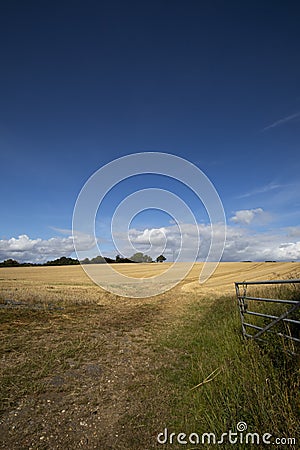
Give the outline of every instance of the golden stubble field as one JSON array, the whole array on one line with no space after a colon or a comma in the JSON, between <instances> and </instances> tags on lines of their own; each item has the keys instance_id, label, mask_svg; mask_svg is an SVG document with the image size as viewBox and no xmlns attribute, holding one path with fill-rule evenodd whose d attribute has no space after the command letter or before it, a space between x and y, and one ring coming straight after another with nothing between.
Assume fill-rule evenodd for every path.
<instances>
[{"instance_id":1,"label":"golden stubble field","mask_svg":"<svg viewBox=\"0 0 300 450\"><path fill-rule=\"evenodd\" d=\"M157 345L158 338L176 331L190 305L199 304L205 314L220 295L230 295L234 302L234 281L245 281L297 277L300 272L300 263L221 263L211 278L205 284L199 285L198 278L203 265L197 262L186 277L174 288L155 297L141 298L121 297L103 290L89 279L81 266L0 268L0 353L1 362L0 425L1 429L0 448L15 450L22 448L47 449L78 448L116 450L137 450L157 448L155 433L168 417L169 397L172 397L172 386L166 387L163 383L160 373L175 363L179 355L171 349L161 351ZM112 266L125 275L139 278L154 277L169 268L169 263L155 264L122 264ZM99 265L93 269L101 272L103 266Z\"/></svg>"},{"instance_id":2,"label":"golden stubble field","mask_svg":"<svg viewBox=\"0 0 300 450\"><path fill-rule=\"evenodd\" d=\"M98 297L109 297L107 293L98 287L87 275L81 266L59 266L55 267L34 267L0 268L0 299L4 299L5 295L17 300L25 300L38 299L42 301L49 299L64 301L64 300L89 302L96 301ZM189 273L176 287L176 291L191 292L202 296L234 293L234 281L241 281L277 279L300 275L300 263L286 262L267 263L263 262L221 262L212 276L203 284L199 284L199 275L203 267L203 263L195 263ZM114 264L109 267L128 277L152 279L155 283L155 277L167 272L170 267L175 266L170 263L154 264ZM93 265L88 267L100 275L99 279L105 281L105 277L109 275L104 265ZM177 267L182 267L186 263L177 263ZM176 269L174 272L176 277Z\"/></svg>"},{"instance_id":3,"label":"golden stubble field","mask_svg":"<svg viewBox=\"0 0 300 450\"><path fill-rule=\"evenodd\" d=\"M274 263L256 262L221 262L212 276L203 284L199 284L199 275L203 267L203 263L195 263L189 273L179 284L179 288L185 292L196 292L200 294L220 294L234 292L233 285L235 281L267 280L277 278L284 278L300 272L300 263L292 262L278 262ZM60 287L64 286L66 290L65 294L69 297L73 294L73 290L89 289L89 294L92 294L91 288L98 290L97 286L87 275L81 266L56 266L52 267L34 267L0 268L0 294L2 298L8 292L13 292L17 299L24 298L33 286L39 289L31 294L38 295L45 289L49 291L54 286ZM167 272L169 268L176 265L170 263L154 264L111 264L113 269L128 277L143 278L151 278L155 283L155 277ZM105 265L92 265L87 268L94 268L97 273L105 272ZM182 267L186 263L176 263ZM66 292L69 288L70 293Z\"/></svg>"}]
</instances>

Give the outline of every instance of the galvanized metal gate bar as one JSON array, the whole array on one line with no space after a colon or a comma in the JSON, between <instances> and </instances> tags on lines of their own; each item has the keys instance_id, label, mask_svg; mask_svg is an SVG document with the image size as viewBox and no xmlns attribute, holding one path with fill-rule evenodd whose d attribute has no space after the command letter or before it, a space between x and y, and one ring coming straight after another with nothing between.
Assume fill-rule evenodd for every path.
<instances>
[{"instance_id":1,"label":"galvanized metal gate bar","mask_svg":"<svg viewBox=\"0 0 300 450\"><path fill-rule=\"evenodd\" d=\"M242 331L244 338L250 338L259 340L263 340L261 336L265 333L272 333L276 332L277 335L286 338L300 344L300 339L295 336L293 336L283 333L274 331L273 327L280 322L282 322L295 325L300 327L300 321L295 319L291 319L286 316L300 309L300 301L296 300L280 299L247 296L247 289L248 285L259 285L298 284L300 283L300 279L292 279L288 280L275 280L240 282L235 282L236 295L237 297L242 328ZM250 311L248 305L247 300L258 302L272 302L274 303L290 305L291 308L278 316L256 312L257 311ZM263 317L269 319L273 320L264 327L259 326L245 321L245 315ZM246 331L248 327L257 331L255 334L250 334Z\"/></svg>"}]
</instances>

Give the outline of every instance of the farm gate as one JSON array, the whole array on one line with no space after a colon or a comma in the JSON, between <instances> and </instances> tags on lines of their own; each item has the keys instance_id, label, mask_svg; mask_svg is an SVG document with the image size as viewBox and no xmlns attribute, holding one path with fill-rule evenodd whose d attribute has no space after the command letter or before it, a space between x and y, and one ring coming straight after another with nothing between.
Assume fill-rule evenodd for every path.
<instances>
[{"instance_id":1,"label":"farm gate","mask_svg":"<svg viewBox=\"0 0 300 450\"><path fill-rule=\"evenodd\" d=\"M270 333L280 336L282 346L285 347L285 341L288 340L292 346L292 353L296 353L296 350L300 343L300 279L291 279L289 280L245 281L241 282L235 282L235 286L242 327L242 331L244 338L256 339L262 341L266 341L265 337L270 335ZM249 294L249 286L262 286L274 285L281 286L287 285L290 287L289 291L294 293L291 295L286 295L289 299L275 298L256 296L255 290L253 295ZM272 290L273 296L276 290ZM284 290L281 288L276 291ZM287 293L287 290L282 292ZM274 304L279 305L274 307Z\"/></svg>"}]
</instances>

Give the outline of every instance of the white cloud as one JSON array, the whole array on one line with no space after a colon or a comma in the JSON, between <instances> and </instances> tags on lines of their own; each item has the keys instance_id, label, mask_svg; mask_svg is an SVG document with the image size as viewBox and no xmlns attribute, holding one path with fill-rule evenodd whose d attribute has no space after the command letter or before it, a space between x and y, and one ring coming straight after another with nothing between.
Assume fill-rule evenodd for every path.
<instances>
[{"instance_id":1,"label":"white cloud","mask_svg":"<svg viewBox=\"0 0 300 450\"><path fill-rule=\"evenodd\" d=\"M276 249L275 254L276 259L280 259L285 258L292 260L296 260L300 258L300 241L297 242L283 243Z\"/></svg>"},{"instance_id":2,"label":"white cloud","mask_svg":"<svg viewBox=\"0 0 300 450\"><path fill-rule=\"evenodd\" d=\"M32 239L25 234L16 237L5 240L6 239L0 240L0 261L11 258L19 261L20 262L27 262L42 263L50 259L54 259L63 256L70 256L74 251L73 236L61 237L54 237L46 240L40 238ZM79 248L86 251L94 245L94 239L89 236L81 235L74 236L78 241Z\"/></svg>"},{"instance_id":3,"label":"white cloud","mask_svg":"<svg viewBox=\"0 0 300 450\"><path fill-rule=\"evenodd\" d=\"M223 259L229 261L237 261L246 260L261 261L270 260L281 261L300 260L300 241L287 241L288 237L274 232L273 234L267 233L250 234L245 230L240 229L235 232L232 228L228 228L227 233L227 239Z\"/></svg>"},{"instance_id":4,"label":"white cloud","mask_svg":"<svg viewBox=\"0 0 300 450\"><path fill-rule=\"evenodd\" d=\"M118 238L118 249L122 255L129 257L138 250L155 258L163 252L169 262L178 255L183 240L184 250L182 260L191 260L193 254L197 254L198 232L200 237L200 243L197 260L201 261L206 258L211 244L211 234L213 229L215 238L221 242L221 225L197 224L180 224L181 234L177 225L172 225L165 227L140 230L130 229L131 246L125 234L119 233ZM256 233L237 224L233 226L227 226L227 234L224 252L222 260L229 261L251 260L255 261L274 260L280 261L289 260L300 260L300 228L296 227L270 232L262 232ZM31 239L25 234L18 237L0 241L0 261L10 258L16 259L20 262L28 261L39 263L62 256L70 256L74 251L73 236L54 237L47 240L39 238ZM77 235L78 243L83 251L94 247L94 239L89 236Z\"/></svg>"},{"instance_id":5,"label":"white cloud","mask_svg":"<svg viewBox=\"0 0 300 450\"><path fill-rule=\"evenodd\" d=\"M239 224L243 224L248 225L254 221L254 219L261 219L265 218L266 214L262 208L255 208L257 209L243 210L236 211L235 215L229 219L233 222Z\"/></svg>"},{"instance_id":6,"label":"white cloud","mask_svg":"<svg viewBox=\"0 0 300 450\"><path fill-rule=\"evenodd\" d=\"M234 261L251 260L255 261L276 260L300 260L300 246L299 237L294 239L290 236L282 234L282 230L271 232L273 233L254 233L238 225L233 226L227 226L227 234L224 252L222 260L227 261ZM155 258L161 253L163 248L168 261L172 261L174 254L175 258L179 252L181 243L181 237L178 227L173 225L160 229L130 230L131 243L134 247L129 246L126 236L119 234L118 239L119 248L122 254L126 256L130 256L136 251L140 251L145 252ZM190 224L180 224L185 245L184 261L193 255L197 241L197 237L198 231L200 236L200 246L197 260L201 261L205 259L210 248L212 227L216 238L221 237L221 227L218 225L211 226L206 224L198 224L198 226ZM151 239L152 233L157 239ZM159 232L163 229L163 233Z\"/></svg>"},{"instance_id":7,"label":"white cloud","mask_svg":"<svg viewBox=\"0 0 300 450\"><path fill-rule=\"evenodd\" d=\"M165 229L163 226L162 228L146 229L142 231L142 232L135 229L131 229L129 233L130 238L132 242L133 242L137 245L161 245L165 243L166 237Z\"/></svg>"}]
</instances>

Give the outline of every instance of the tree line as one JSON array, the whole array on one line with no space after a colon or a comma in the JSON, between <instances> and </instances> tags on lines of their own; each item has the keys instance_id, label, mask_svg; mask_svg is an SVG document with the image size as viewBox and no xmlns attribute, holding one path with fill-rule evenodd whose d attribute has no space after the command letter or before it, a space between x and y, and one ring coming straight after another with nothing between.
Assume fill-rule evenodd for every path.
<instances>
[{"instance_id":1,"label":"tree line","mask_svg":"<svg viewBox=\"0 0 300 450\"><path fill-rule=\"evenodd\" d=\"M54 260L48 261L45 263L32 263L28 262L24 263L21 263L16 260L12 259L7 259L0 263L0 267L20 267L43 266L56 266L73 265L86 264L123 263L150 263L154 262L151 257L140 252L133 254L130 258L125 258L119 255L114 259L107 257L97 256L91 259L87 258L83 260L79 261L79 260L64 256ZM163 255L159 255L155 261L158 262L163 262L167 259Z\"/></svg>"},{"instance_id":2,"label":"tree line","mask_svg":"<svg viewBox=\"0 0 300 450\"><path fill-rule=\"evenodd\" d=\"M3 261L4 262L0 262L0 267L22 267L43 266L52 266L73 265L79 265L80 263L78 259L75 259L68 257L63 256L63 257L54 260L48 261L45 263L31 263L29 262L21 263L16 260L12 259L8 259Z\"/></svg>"}]
</instances>

